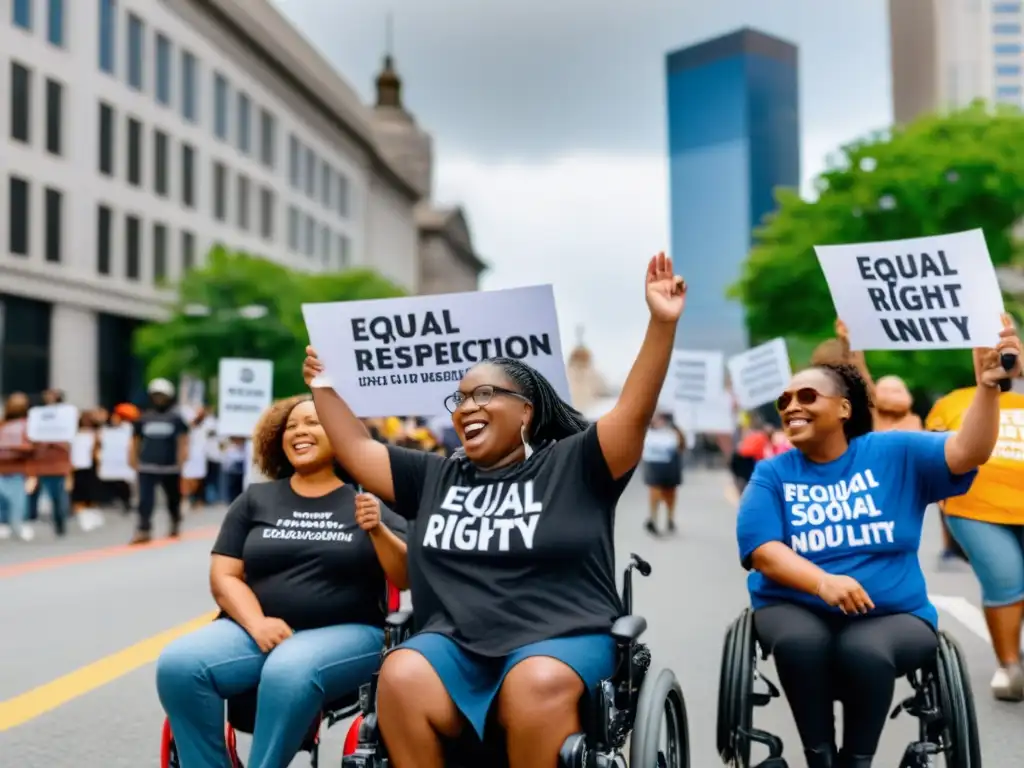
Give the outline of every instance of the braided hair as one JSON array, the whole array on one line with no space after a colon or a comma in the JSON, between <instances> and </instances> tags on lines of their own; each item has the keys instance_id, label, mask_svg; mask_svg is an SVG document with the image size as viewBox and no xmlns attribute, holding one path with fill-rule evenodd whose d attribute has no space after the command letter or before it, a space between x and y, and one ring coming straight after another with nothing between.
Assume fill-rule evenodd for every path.
<instances>
[{"instance_id":1,"label":"braided hair","mask_svg":"<svg viewBox=\"0 0 1024 768\"><path fill-rule=\"evenodd\" d=\"M584 431L588 428L589 424L584 416L560 397L552 385L539 371L520 360L506 357L487 359L486 363L500 368L515 385L523 396L527 398L533 406L534 412L528 436L531 442L546 442L550 440L559 440Z\"/></svg>"},{"instance_id":2,"label":"braided hair","mask_svg":"<svg viewBox=\"0 0 1024 768\"><path fill-rule=\"evenodd\" d=\"M873 430L872 402L867 383L856 367L848 364L833 364L828 363L815 365L814 367L825 372L835 381L842 395L851 403L851 417L843 424L844 434L848 442Z\"/></svg>"}]
</instances>

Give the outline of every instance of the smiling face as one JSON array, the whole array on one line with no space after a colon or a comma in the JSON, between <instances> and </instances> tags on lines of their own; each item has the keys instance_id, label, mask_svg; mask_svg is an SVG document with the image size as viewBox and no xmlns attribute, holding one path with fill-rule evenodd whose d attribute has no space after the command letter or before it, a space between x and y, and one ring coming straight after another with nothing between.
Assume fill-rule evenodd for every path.
<instances>
[{"instance_id":1,"label":"smiling face","mask_svg":"<svg viewBox=\"0 0 1024 768\"><path fill-rule=\"evenodd\" d=\"M526 426L528 430L533 408L500 367L487 363L481 363L469 370L462 379L456 396L448 402L455 406L452 416L453 425L461 441L467 458L480 466L487 467L496 465L522 446L521 429Z\"/></svg>"},{"instance_id":2,"label":"smiling face","mask_svg":"<svg viewBox=\"0 0 1024 768\"><path fill-rule=\"evenodd\" d=\"M851 416L851 405L841 391L838 382L828 373L821 369L812 368L797 373L778 400L779 409L785 434L794 447L804 448L818 444L835 437L836 433L842 433L845 421Z\"/></svg>"},{"instance_id":3,"label":"smiling face","mask_svg":"<svg viewBox=\"0 0 1024 768\"><path fill-rule=\"evenodd\" d=\"M320 423L312 401L304 401L296 405L289 414L282 437L282 445L286 458L299 475L319 470L333 461L333 453L330 443Z\"/></svg>"}]
</instances>

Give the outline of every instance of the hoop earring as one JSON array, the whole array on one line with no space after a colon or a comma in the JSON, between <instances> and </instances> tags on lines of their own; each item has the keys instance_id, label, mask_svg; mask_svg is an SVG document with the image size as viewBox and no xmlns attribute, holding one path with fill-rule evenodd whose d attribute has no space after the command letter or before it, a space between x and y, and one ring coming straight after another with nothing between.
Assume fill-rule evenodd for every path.
<instances>
[{"instance_id":1,"label":"hoop earring","mask_svg":"<svg viewBox=\"0 0 1024 768\"><path fill-rule=\"evenodd\" d=\"M524 448L524 460L528 460L533 455L534 451L527 438L526 424L521 426L521 438Z\"/></svg>"}]
</instances>

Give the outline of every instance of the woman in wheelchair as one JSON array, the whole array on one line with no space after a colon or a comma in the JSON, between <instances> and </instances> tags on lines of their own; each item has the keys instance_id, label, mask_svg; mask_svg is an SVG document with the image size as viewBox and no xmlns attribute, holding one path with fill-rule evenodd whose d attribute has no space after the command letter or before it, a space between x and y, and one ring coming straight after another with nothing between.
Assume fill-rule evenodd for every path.
<instances>
[{"instance_id":1,"label":"woman in wheelchair","mask_svg":"<svg viewBox=\"0 0 1024 768\"><path fill-rule=\"evenodd\" d=\"M231 504L213 549L210 575L211 591L222 612L213 623L170 644L159 657L156 674L159 697L169 718L182 768L231 768L224 737L225 700L259 688L249 768L282 768L289 765L323 706L365 684L379 667L385 611L386 580L403 589L406 582L405 521L339 478L329 442L309 395L279 401L264 413L254 435L254 458L260 470L274 481L254 484Z\"/></svg>"},{"instance_id":2,"label":"woman in wheelchair","mask_svg":"<svg viewBox=\"0 0 1024 768\"><path fill-rule=\"evenodd\" d=\"M896 432L872 433L871 405L864 379L848 365L818 365L796 374L777 402L784 428L796 450L759 464L740 502L737 525L740 557L747 570L756 636L761 647L773 656L780 682L790 704L810 768L869 768L893 699L896 679L927 664L936 654L938 613L929 601L918 552L925 508L931 502L965 493L994 448L999 428L999 380L1019 374L1019 360L1012 371L1004 370L997 350L975 350L975 369L980 385L961 432L954 434ZM836 751L833 706L835 700L843 702L843 751ZM1021 347L1011 328L1002 331L999 349L1016 353Z\"/></svg>"},{"instance_id":3,"label":"woman in wheelchair","mask_svg":"<svg viewBox=\"0 0 1024 768\"><path fill-rule=\"evenodd\" d=\"M386 656L379 679L377 707L380 729L392 765L398 768L437 768L445 764L443 742L464 735L483 741L486 727L500 726L510 768L555 768L563 741L581 730L579 706L584 694L613 672L616 651L609 629L623 610L615 584L613 527L615 506L641 456L646 429L654 412L670 359L677 320L683 308L685 288L663 253L650 261L645 281L651 317L644 343L615 408L592 427L561 398L543 375L519 360L498 357L472 366L446 402L464 449L451 459L376 443L331 385L312 349L303 369L339 462L366 487L416 523L410 545L410 577L417 634Z\"/></svg>"}]
</instances>

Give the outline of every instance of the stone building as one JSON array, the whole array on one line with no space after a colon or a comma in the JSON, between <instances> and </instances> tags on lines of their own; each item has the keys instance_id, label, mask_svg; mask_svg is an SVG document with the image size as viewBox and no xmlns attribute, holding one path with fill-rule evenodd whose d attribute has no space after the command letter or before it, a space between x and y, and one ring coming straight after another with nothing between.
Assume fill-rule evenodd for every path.
<instances>
[{"instance_id":1,"label":"stone building","mask_svg":"<svg viewBox=\"0 0 1024 768\"><path fill-rule=\"evenodd\" d=\"M479 276L487 266L475 252L465 212L461 206L441 207L433 203L433 142L431 136L417 124L412 114L405 109L402 99L402 83L395 67L393 57L387 54L376 82L377 99L373 109L373 132L377 144L386 158L422 196L415 208L415 217L418 233L418 256L417 293L422 294L435 294L478 290Z\"/></svg>"},{"instance_id":2,"label":"stone building","mask_svg":"<svg viewBox=\"0 0 1024 768\"><path fill-rule=\"evenodd\" d=\"M578 330L577 345L570 354L567 364L567 375L572 405L583 414L591 418L596 418L608 410L615 401L615 396L594 363L593 354L583 343L582 330Z\"/></svg>"}]
</instances>

